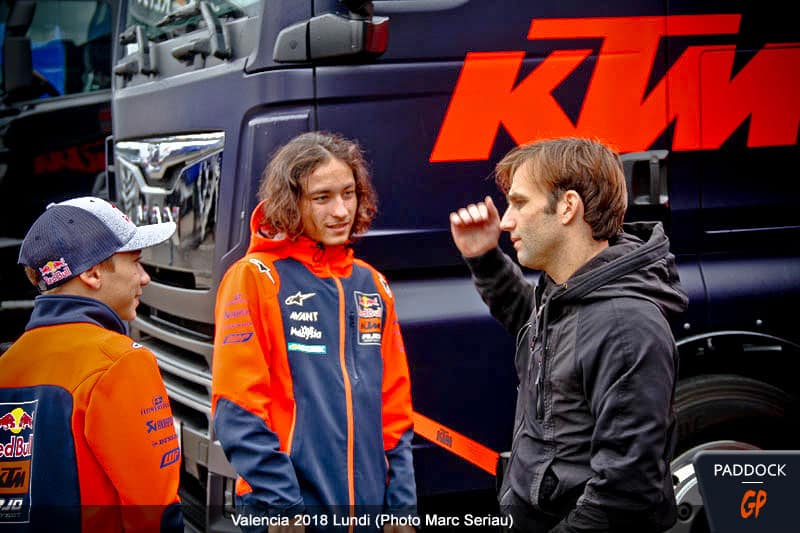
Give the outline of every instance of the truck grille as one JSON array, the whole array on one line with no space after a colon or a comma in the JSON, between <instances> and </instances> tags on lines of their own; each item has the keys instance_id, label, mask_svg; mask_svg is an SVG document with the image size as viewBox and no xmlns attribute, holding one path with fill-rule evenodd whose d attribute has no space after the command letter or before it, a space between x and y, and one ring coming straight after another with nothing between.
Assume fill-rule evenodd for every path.
<instances>
[{"instance_id":1,"label":"truck grille","mask_svg":"<svg viewBox=\"0 0 800 533\"><path fill-rule=\"evenodd\" d=\"M208 133L116 142L114 148L116 196L112 200L138 225L174 220L178 228L173 238L162 244L142 251L142 263L153 281L137 311L137 319L131 324L132 336L152 351L157 359L181 437L183 455L180 492L187 524L200 531L207 531L219 518L208 511L208 485L236 476L219 447L209 440L214 437L211 425L211 360L213 349L212 275L224 139L223 132ZM225 500L232 500L232 495L225 492Z\"/></svg>"},{"instance_id":2,"label":"truck grille","mask_svg":"<svg viewBox=\"0 0 800 533\"><path fill-rule=\"evenodd\" d=\"M208 434L210 414L211 376L209 363L213 349L213 339L194 333L189 334L186 330L185 324L169 326L159 312L143 304L137 312L137 319L133 325L140 342L148 347L157 358L171 401L173 412L183 423L191 426ZM180 338L181 347L173 342L176 337ZM210 326L204 324L204 329Z\"/></svg>"},{"instance_id":3,"label":"truck grille","mask_svg":"<svg viewBox=\"0 0 800 533\"><path fill-rule=\"evenodd\" d=\"M163 269L165 277L172 277L171 285L194 289L210 289L212 284L212 272L224 141L224 132L209 133L117 142L114 147L116 170L116 203L137 225L174 221L178 228L171 240L143 251L142 262L158 270Z\"/></svg>"}]
</instances>

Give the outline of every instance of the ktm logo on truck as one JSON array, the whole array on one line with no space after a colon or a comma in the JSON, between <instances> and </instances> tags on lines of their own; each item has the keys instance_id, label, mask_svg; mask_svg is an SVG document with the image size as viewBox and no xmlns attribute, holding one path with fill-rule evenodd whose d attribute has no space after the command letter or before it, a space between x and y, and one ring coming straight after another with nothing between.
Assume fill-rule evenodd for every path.
<instances>
[{"instance_id":1,"label":"ktm logo on truck","mask_svg":"<svg viewBox=\"0 0 800 533\"><path fill-rule=\"evenodd\" d=\"M600 138L624 152L646 150L672 125L672 150L716 150L748 120L747 147L794 145L797 141L800 105L796 92L800 82L800 43L767 43L734 73L734 60L737 53L735 44L689 45L660 79L650 80L661 42L666 37L729 36L738 33L741 16L736 14L711 15L693 15L559 19L533 19L528 35L528 40L601 39L596 59L590 59L594 51L586 48L555 49L535 66L531 73L519 79L525 51L471 52L467 55L430 158L430 162L488 160L501 124L517 144L554 136L584 136ZM593 68L577 119L570 118L553 94L582 64Z\"/></svg>"}]
</instances>

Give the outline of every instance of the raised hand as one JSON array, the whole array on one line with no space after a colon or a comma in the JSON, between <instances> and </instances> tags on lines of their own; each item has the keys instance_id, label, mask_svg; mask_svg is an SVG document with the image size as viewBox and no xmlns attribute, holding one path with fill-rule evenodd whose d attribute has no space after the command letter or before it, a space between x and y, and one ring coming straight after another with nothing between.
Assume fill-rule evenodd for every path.
<instances>
[{"instance_id":1,"label":"raised hand","mask_svg":"<svg viewBox=\"0 0 800 533\"><path fill-rule=\"evenodd\" d=\"M500 215L490 196L486 196L484 201L469 205L451 213L450 218L451 231L455 244L464 257L475 257L484 254L498 245L500 233Z\"/></svg>"}]
</instances>

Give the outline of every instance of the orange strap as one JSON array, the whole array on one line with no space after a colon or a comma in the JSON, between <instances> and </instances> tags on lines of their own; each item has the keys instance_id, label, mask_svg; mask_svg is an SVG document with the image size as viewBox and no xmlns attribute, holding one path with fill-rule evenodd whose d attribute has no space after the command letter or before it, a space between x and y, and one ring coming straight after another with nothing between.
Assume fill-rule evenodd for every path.
<instances>
[{"instance_id":1,"label":"orange strap","mask_svg":"<svg viewBox=\"0 0 800 533\"><path fill-rule=\"evenodd\" d=\"M492 475L496 475L496 470L499 454L475 441L414 411L413 416L415 433L446 449L456 455L479 467Z\"/></svg>"}]
</instances>

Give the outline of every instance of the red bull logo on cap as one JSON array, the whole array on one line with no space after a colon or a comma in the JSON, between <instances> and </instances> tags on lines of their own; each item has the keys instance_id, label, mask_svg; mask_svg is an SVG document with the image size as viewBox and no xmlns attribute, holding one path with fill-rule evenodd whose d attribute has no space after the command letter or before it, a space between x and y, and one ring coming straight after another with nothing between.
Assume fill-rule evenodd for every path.
<instances>
[{"instance_id":1,"label":"red bull logo on cap","mask_svg":"<svg viewBox=\"0 0 800 533\"><path fill-rule=\"evenodd\" d=\"M72 273L66 261L62 256L59 260L49 261L46 264L39 268L43 280L48 287L60 281L68 278L72 276Z\"/></svg>"}]
</instances>

